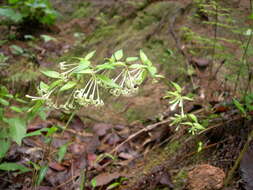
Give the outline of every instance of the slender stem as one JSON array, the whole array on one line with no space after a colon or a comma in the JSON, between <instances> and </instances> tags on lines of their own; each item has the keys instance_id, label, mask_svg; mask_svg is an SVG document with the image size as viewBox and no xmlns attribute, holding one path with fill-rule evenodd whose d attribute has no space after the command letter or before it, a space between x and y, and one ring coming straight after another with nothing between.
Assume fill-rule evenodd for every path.
<instances>
[{"instance_id":1,"label":"slender stem","mask_svg":"<svg viewBox=\"0 0 253 190\"><path fill-rule=\"evenodd\" d=\"M241 59L242 63L243 63L247 55L247 52L249 48L250 43L252 39L252 35L253 33L252 30L248 39L247 44L244 50L244 53L242 57L242 61ZM235 84L234 89L234 95L235 93L236 92L239 80L242 70L242 68L241 66L237 75Z\"/></svg>"},{"instance_id":2,"label":"slender stem","mask_svg":"<svg viewBox=\"0 0 253 190\"><path fill-rule=\"evenodd\" d=\"M210 78L212 75L213 65L215 57L216 51L217 35L218 25L217 27L218 23L218 8L217 1L215 1L215 19L214 34L214 40L213 49L212 60L212 64L210 66L210 76L209 74Z\"/></svg>"},{"instance_id":3,"label":"slender stem","mask_svg":"<svg viewBox=\"0 0 253 190\"><path fill-rule=\"evenodd\" d=\"M64 132L68 127L70 123L74 117L76 113L76 111L73 111L70 116L67 122L63 128L61 129L63 130L62 133L64 133Z\"/></svg>"},{"instance_id":4,"label":"slender stem","mask_svg":"<svg viewBox=\"0 0 253 190\"><path fill-rule=\"evenodd\" d=\"M230 182L233 177L233 176L241 161L246 151L247 151L251 141L253 137L253 130L252 130L248 137L247 141L244 146L237 159L235 162L235 163L228 173L227 177L224 182L224 185L225 187L229 185Z\"/></svg>"},{"instance_id":5,"label":"slender stem","mask_svg":"<svg viewBox=\"0 0 253 190\"><path fill-rule=\"evenodd\" d=\"M82 169L81 173L80 177L81 175L80 184L80 190L84 190L86 177L86 168L84 172Z\"/></svg>"}]
</instances>

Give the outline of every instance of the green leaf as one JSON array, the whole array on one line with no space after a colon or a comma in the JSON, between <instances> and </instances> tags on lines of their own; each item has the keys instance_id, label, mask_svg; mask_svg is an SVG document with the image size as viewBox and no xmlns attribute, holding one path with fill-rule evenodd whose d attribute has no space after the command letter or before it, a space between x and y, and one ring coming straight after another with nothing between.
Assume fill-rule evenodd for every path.
<instances>
[{"instance_id":1,"label":"green leaf","mask_svg":"<svg viewBox=\"0 0 253 190\"><path fill-rule=\"evenodd\" d=\"M60 86L63 81L64 83L64 81L60 79L61 80L57 80L53 82L49 85L49 90L51 90L57 86L59 85Z\"/></svg>"},{"instance_id":2,"label":"green leaf","mask_svg":"<svg viewBox=\"0 0 253 190\"><path fill-rule=\"evenodd\" d=\"M199 141L201 142L198 142L198 145L197 152L201 152L203 148L203 142Z\"/></svg>"},{"instance_id":3,"label":"green leaf","mask_svg":"<svg viewBox=\"0 0 253 190\"><path fill-rule=\"evenodd\" d=\"M67 143L61 146L60 147L57 154L58 156L58 162L61 163L67 151L67 150L69 143Z\"/></svg>"},{"instance_id":4,"label":"green leaf","mask_svg":"<svg viewBox=\"0 0 253 190\"><path fill-rule=\"evenodd\" d=\"M166 78L162 75L157 74L153 77L158 78Z\"/></svg>"},{"instance_id":5,"label":"green leaf","mask_svg":"<svg viewBox=\"0 0 253 190\"><path fill-rule=\"evenodd\" d=\"M14 163L7 162L3 162L5 163L0 164L0 170L9 171L17 171L18 169L19 173L24 173L32 170L30 170L30 169L22 165Z\"/></svg>"},{"instance_id":6,"label":"green leaf","mask_svg":"<svg viewBox=\"0 0 253 190\"><path fill-rule=\"evenodd\" d=\"M108 62L100 65L95 66L97 67L95 68L101 70L106 69L114 69L115 68L114 65Z\"/></svg>"},{"instance_id":7,"label":"green leaf","mask_svg":"<svg viewBox=\"0 0 253 190\"><path fill-rule=\"evenodd\" d=\"M69 81L69 82L65 84L65 85L61 87L59 91L61 92L64 91L68 90L76 86L77 83L73 81Z\"/></svg>"},{"instance_id":8,"label":"green leaf","mask_svg":"<svg viewBox=\"0 0 253 190\"><path fill-rule=\"evenodd\" d=\"M121 183L117 182L115 182L111 184L106 188L106 190L110 190L115 188L119 186Z\"/></svg>"},{"instance_id":9,"label":"green leaf","mask_svg":"<svg viewBox=\"0 0 253 190\"><path fill-rule=\"evenodd\" d=\"M74 57L72 58L79 60L79 66L82 65L87 67L85 67L83 68L89 67L91 62L90 61L85 59L86 58Z\"/></svg>"},{"instance_id":10,"label":"green leaf","mask_svg":"<svg viewBox=\"0 0 253 190\"><path fill-rule=\"evenodd\" d=\"M40 169L37 180L36 181L36 185L38 185L39 186L44 179L48 170L49 166L48 168L48 165L44 165L46 166L42 166Z\"/></svg>"},{"instance_id":11,"label":"green leaf","mask_svg":"<svg viewBox=\"0 0 253 190\"><path fill-rule=\"evenodd\" d=\"M35 41L36 38L34 36L27 34L29 35L24 35L24 39L27 40L31 40Z\"/></svg>"},{"instance_id":12,"label":"green leaf","mask_svg":"<svg viewBox=\"0 0 253 190\"><path fill-rule=\"evenodd\" d=\"M253 14L252 12L248 18L252 20L253 20Z\"/></svg>"},{"instance_id":13,"label":"green leaf","mask_svg":"<svg viewBox=\"0 0 253 190\"><path fill-rule=\"evenodd\" d=\"M24 54L24 49L22 47L15 45L11 45L10 48L12 53L16 55L20 55Z\"/></svg>"},{"instance_id":14,"label":"green leaf","mask_svg":"<svg viewBox=\"0 0 253 190\"><path fill-rule=\"evenodd\" d=\"M111 64L114 66L126 66L126 64L124 62L118 61Z\"/></svg>"},{"instance_id":15,"label":"green leaf","mask_svg":"<svg viewBox=\"0 0 253 190\"><path fill-rule=\"evenodd\" d=\"M4 17L10 20L15 23L17 23L21 22L23 18L22 14L19 14L21 13L15 11L14 9L10 8L0 8L0 16Z\"/></svg>"},{"instance_id":16,"label":"green leaf","mask_svg":"<svg viewBox=\"0 0 253 190\"><path fill-rule=\"evenodd\" d=\"M26 125L25 120L24 120L20 118L11 118L6 121L8 122L10 131L9 134L13 141L14 141L19 145L21 145L22 139L25 137L26 133Z\"/></svg>"},{"instance_id":17,"label":"green leaf","mask_svg":"<svg viewBox=\"0 0 253 190\"><path fill-rule=\"evenodd\" d=\"M246 112L243 106L240 102L235 99L233 99L233 102L237 109L244 115L246 115Z\"/></svg>"},{"instance_id":18,"label":"green leaf","mask_svg":"<svg viewBox=\"0 0 253 190\"><path fill-rule=\"evenodd\" d=\"M57 41L57 39L51 36L47 35L40 35L40 36L43 40L43 41L47 43L47 42L52 41Z\"/></svg>"},{"instance_id":19,"label":"green leaf","mask_svg":"<svg viewBox=\"0 0 253 190\"><path fill-rule=\"evenodd\" d=\"M141 49L140 51L140 57L142 62L144 63L148 61L149 60L146 55Z\"/></svg>"},{"instance_id":20,"label":"green leaf","mask_svg":"<svg viewBox=\"0 0 253 190\"><path fill-rule=\"evenodd\" d=\"M151 76L154 77L157 72L157 71L156 67L150 66L152 67L147 67L148 70Z\"/></svg>"},{"instance_id":21,"label":"green leaf","mask_svg":"<svg viewBox=\"0 0 253 190\"><path fill-rule=\"evenodd\" d=\"M21 0L8 0L8 3L11 4L15 4Z\"/></svg>"},{"instance_id":22,"label":"green leaf","mask_svg":"<svg viewBox=\"0 0 253 190\"><path fill-rule=\"evenodd\" d=\"M118 85L112 80L106 76L104 75L96 75L99 80L103 83L113 88L119 88L119 85Z\"/></svg>"},{"instance_id":23,"label":"green leaf","mask_svg":"<svg viewBox=\"0 0 253 190\"><path fill-rule=\"evenodd\" d=\"M201 130L205 129L202 125L198 123L194 123L194 127L199 130Z\"/></svg>"},{"instance_id":24,"label":"green leaf","mask_svg":"<svg viewBox=\"0 0 253 190\"><path fill-rule=\"evenodd\" d=\"M40 83L40 89L44 91L48 91L49 90L49 86L47 84L42 81Z\"/></svg>"},{"instance_id":25,"label":"green leaf","mask_svg":"<svg viewBox=\"0 0 253 190\"><path fill-rule=\"evenodd\" d=\"M171 82L171 83L176 89L180 94L182 92L182 88L176 83L175 82Z\"/></svg>"},{"instance_id":26,"label":"green leaf","mask_svg":"<svg viewBox=\"0 0 253 190\"><path fill-rule=\"evenodd\" d=\"M114 53L114 55L115 59L119 61L119 60L123 58L123 50L122 49L117 51Z\"/></svg>"},{"instance_id":27,"label":"green leaf","mask_svg":"<svg viewBox=\"0 0 253 190\"><path fill-rule=\"evenodd\" d=\"M9 106L9 102L6 100L2 98L0 98L0 104L2 104L4 106Z\"/></svg>"},{"instance_id":28,"label":"green leaf","mask_svg":"<svg viewBox=\"0 0 253 190\"><path fill-rule=\"evenodd\" d=\"M72 73L81 73L79 72L87 69L88 69L90 65L90 61L88 61L83 58L79 58L80 62L78 67L72 71L74 72Z\"/></svg>"},{"instance_id":29,"label":"green leaf","mask_svg":"<svg viewBox=\"0 0 253 190\"><path fill-rule=\"evenodd\" d=\"M85 56L85 60L89 60L93 57L96 52L97 51L93 51L89 53Z\"/></svg>"},{"instance_id":30,"label":"green leaf","mask_svg":"<svg viewBox=\"0 0 253 190\"><path fill-rule=\"evenodd\" d=\"M20 98L15 98L16 101L20 103L27 104L28 104L28 102Z\"/></svg>"},{"instance_id":31,"label":"green leaf","mask_svg":"<svg viewBox=\"0 0 253 190\"><path fill-rule=\"evenodd\" d=\"M139 60L139 58L137 57L128 57L127 59L126 57L126 62L133 62Z\"/></svg>"},{"instance_id":32,"label":"green leaf","mask_svg":"<svg viewBox=\"0 0 253 190\"><path fill-rule=\"evenodd\" d=\"M147 66L140 64L133 64L128 67L131 69L136 69L147 68Z\"/></svg>"},{"instance_id":33,"label":"green leaf","mask_svg":"<svg viewBox=\"0 0 253 190\"><path fill-rule=\"evenodd\" d=\"M168 48L167 50L166 48L166 53L170 56L174 56L174 54L172 50Z\"/></svg>"},{"instance_id":34,"label":"green leaf","mask_svg":"<svg viewBox=\"0 0 253 190\"><path fill-rule=\"evenodd\" d=\"M52 136L56 131L57 133L58 128L55 126L54 126L50 128L49 129L46 135L47 137Z\"/></svg>"},{"instance_id":35,"label":"green leaf","mask_svg":"<svg viewBox=\"0 0 253 190\"><path fill-rule=\"evenodd\" d=\"M193 101L193 99L189 97L185 96L182 96L183 101L184 100Z\"/></svg>"},{"instance_id":36,"label":"green leaf","mask_svg":"<svg viewBox=\"0 0 253 190\"><path fill-rule=\"evenodd\" d=\"M143 63L144 64L150 66L152 66L152 63L151 62L146 55L141 49L140 52L140 56L141 60Z\"/></svg>"},{"instance_id":37,"label":"green leaf","mask_svg":"<svg viewBox=\"0 0 253 190\"><path fill-rule=\"evenodd\" d=\"M184 125L193 126L193 123L191 122L183 122L182 124Z\"/></svg>"},{"instance_id":38,"label":"green leaf","mask_svg":"<svg viewBox=\"0 0 253 190\"><path fill-rule=\"evenodd\" d=\"M4 157L5 157L5 156L9 149L10 145L10 141L9 140L1 139L0 142L1 146L0 151L0 159Z\"/></svg>"},{"instance_id":39,"label":"green leaf","mask_svg":"<svg viewBox=\"0 0 253 190\"><path fill-rule=\"evenodd\" d=\"M28 118L26 118L30 121L31 120L36 116L37 116L37 114L41 109L44 103L44 101L36 101L36 102L28 111Z\"/></svg>"},{"instance_id":40,"label":"green leaf","mask_svg":"<svg viewBox=\"0 0 253 190\"><path fill-rule=\"evenodd\" d=\"M61 78L60 75L61 74L55 71L41 71L42 73L48 77L53 78Z\"/></svg>"},{"instance_id":41,"label":"green leaf","mask_svg":"<svg viewBox=\"0 0 253 190\"><path fill-rule=\"evenodd\" d=\"M10 109L18 113L23 113L23 110L20 108L16 106L11 106Z\"/></svg>"},{"instance_id":42,"label":"green leaf","mask_svg":"<svg viewBox=\"0 0 253 190\"><path fill-rule=\"evenodd\" d=\"M94 177L91 181L91 185L94 189L97 185L97 182L95 178Z\"/></svg>"},{"instance_id":43,"label":"green leaf","mask_svg":"<svg viewBox=\"0 0 253 190\"><path fill-rule=\"evenodd\" d=\"M95 72L91 69L86 68L88 69L77 71L75 71L75 73L80 74L91 74Z\"/></svg>"},{"instance_id":44,"label":"green leaf","mask_svg":"<svg viewBox=\"0 0 253 190\"><path fill-rule=\"evenodd\" d=\"M25 137L37 136L42 135L43 132L48 132L49 129L47 128L44 128L37 130L26 134Z\"/></svg>"},{"instance_id":45,"label":"green leaf","mask_svg":"<svg viewBox=\"0 0 253 190\"><path fill-rule=\"evenodd\" d=\"M188 114L188 117L193 121L197 123L198 122L197 117L193 114Z\"/></svg>"}]
</instances>

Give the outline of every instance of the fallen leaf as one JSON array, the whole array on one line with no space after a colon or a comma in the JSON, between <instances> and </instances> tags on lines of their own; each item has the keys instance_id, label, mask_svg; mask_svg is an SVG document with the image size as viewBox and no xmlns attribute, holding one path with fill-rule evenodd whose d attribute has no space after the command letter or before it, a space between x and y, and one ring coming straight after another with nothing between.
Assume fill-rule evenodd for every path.
<instances>
[{"instance_id":1,"label":"fallen leaf","mask_svg":"<svg viewBox=\"0 0 253 190\"><path fill-rule=\"evenodd\" d=\"M114 145L122 140L121 139L116 133L109 133L111 134L107 134L105 138L106 140L105 141L110 145Z\"/></svg>"},{"instance_id":2,"label":"fallen leaf","mask_svg":"<svg viewBox=\"0 0 253 190\"><path fill-rule=\"evenodd\" d=\"M122 151L119 155L119 157L127 160L133 160L134 158L135 157L131 154L123 152Z\"/></svg>"},{"instance_id":3,"label":"fallen leaf","mask_svg":"<svg viewBox=\"0 0 253 190\"><path fill-rule=\"evenodd\" d=\"M125 176L120 173L116 172L112 173L105 172L103 173L102 173L98 175L94 178L92 178L96 181L96 185L97 187L106 185L110 183L112 181L120 177Z\"/></svg>"},{"instance_id":4,"label":"fallen leaf","mask_svg":"<svg viewBox=\"0 0 253 190\"><path fill-rule=\"evenodd\" d=\"M107 132L107 131L112 128L114 127L110 124L102 123L97 123L99 124L95 124L93 127L94 132L99 136L104 136Z\"/></svg>"},{"instance_id":5,"label":"fallen leaf","mask_svg":"<svg viewBox=\"0 0 253 190\"><path fill-rule=\"evenodd\" d=\"M59 172L62 171L63 171L67 168L62 165L56 162L50 162L49 165L49 167Z\"/></svg>"}]
</instances>

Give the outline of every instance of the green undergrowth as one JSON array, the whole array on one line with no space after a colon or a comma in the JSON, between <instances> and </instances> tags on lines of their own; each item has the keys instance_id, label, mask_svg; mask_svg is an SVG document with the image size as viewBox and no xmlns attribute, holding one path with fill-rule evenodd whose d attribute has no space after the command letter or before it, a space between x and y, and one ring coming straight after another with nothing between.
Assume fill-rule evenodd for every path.
<instances>
[{"instance_id":1,"label":"green undergrowth","mask_svg":"<svg viewBox=\"0 0 253 190\"><path fill-rule=\"evenodd\" d=\"M94 7L92 7L90 2L82 2L78 4L78 9L74 11L74 12L71 17L72 18L74 19L79 18L83 18L88 17L91 13L92 15L93 8Z\"/></svg>"}]
</instances>

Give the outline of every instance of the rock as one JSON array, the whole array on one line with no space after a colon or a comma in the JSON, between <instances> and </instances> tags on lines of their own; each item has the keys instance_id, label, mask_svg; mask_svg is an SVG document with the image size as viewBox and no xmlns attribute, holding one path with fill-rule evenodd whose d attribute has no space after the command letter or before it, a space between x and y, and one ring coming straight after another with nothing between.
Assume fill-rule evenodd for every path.
<instances>
[{"instance_id":1,"label":"rock","mask_svg":"<svg viewBox=\"0 0 253 190\"><path fill-rule=\"evenodd\" d=\"M208 67L211 63L211 60L203 58L194 58L196 57L192 58L191 62L194 66L195 65L200 68L204 68Z\"/></svg>"},{"instance_id":2,"label":"rock","mask_svg":"<svg viewBox=\"0 0 253 190\"><path fill-rule=\"evenodd\" d=\"M212 166L208 164L200 164L202 165L197 165L193 170L188 173L188 189L191 190L218 190L222 188L223 187L223 183L225 176L225 174L223 170L217 167Z\"/></svg>"}]
</instances>

